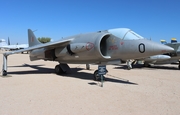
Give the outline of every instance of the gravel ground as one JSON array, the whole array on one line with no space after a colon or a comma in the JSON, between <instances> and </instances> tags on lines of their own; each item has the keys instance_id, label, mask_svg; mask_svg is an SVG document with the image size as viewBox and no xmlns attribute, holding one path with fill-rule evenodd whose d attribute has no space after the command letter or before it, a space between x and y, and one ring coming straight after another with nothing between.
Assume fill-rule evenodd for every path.
<instances>
[{"instance_id":1,"label":"gravel ground","mask_svg":"<svg viewBox=\"0 0 180 115\"><path fill-rule=\"evenodd\" d=\"M107 66L108 72L106 76L106 80L103 85L104 86L100 88L101 82L94 81L92 80L94 71L97 69L97 65L91 65L91 70L86 70L84 64L68 64L72 68L71 73L62 75L56 75L54 72L54 68L57 62L44 61L43 60L30 62L28 54L16 54L8 57L8 70L10 77L0 77L0 115L58 115L63 114L65 115L72 114L97 115L180 115L180 72L177 68L177 65L164 65L154 66L150 68L141 68L139 65L132 70L126 70L124 65L117 66L111 65ZM2 54L0 54L0 70L2 70Z\"/></svg>"}]
</instances>

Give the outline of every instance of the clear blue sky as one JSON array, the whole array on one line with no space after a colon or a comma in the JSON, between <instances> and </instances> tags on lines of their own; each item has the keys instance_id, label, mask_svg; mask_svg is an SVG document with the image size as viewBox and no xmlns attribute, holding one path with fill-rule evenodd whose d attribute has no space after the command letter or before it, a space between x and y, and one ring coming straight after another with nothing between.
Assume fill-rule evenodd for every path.
<instances>
[{"instance_id":1,"label":"clear blue sky","mask_svg":"<svg viewBox=\"0 0 180 115\"><path fill-rule=\"evenodd\" d=\"M180 40L180 0L0 0L0 39L6 39L10 38L11 44L22 43L27 43L27 29L37 30L35 33L36 37L50 37L54 40L62 39L60 37L65 37L81 33L87 32L91 32L101 30L123 27L131 29L142 36L146 38L150 38L156 42L160 42L160 39L165 39L168 43L172 37L176 37L179 42Z\"/></svg>"}]
</instances>

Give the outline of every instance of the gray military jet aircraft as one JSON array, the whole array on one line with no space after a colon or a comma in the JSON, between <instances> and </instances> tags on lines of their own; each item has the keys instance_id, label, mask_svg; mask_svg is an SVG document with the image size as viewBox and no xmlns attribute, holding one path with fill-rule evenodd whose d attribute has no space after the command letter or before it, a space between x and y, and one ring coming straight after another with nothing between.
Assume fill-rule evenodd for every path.
<instances>
[{"instance_id":1,"label":"gray military jet aircraft","mask_svg":"<svg viewBox=\"0 0 180 115\"><path fill-rule=\"evenodd\" d=\"M21 52L28 51L30 52L30 60L32 61L41 59L51 61L56 61L60 63L55 67L55 72L58 74L66 72L69 67L66 63L79 64L91 64L91 63L99 65L105 65L110 64L115 62L119 62L122 60L137 59L154 55L166 53L173 51L174 49L168 46L161 44L153 42L144 38L133 31L127 28L115 28L117 29L112 29L94 32L90 33L80 34L61 39L62 40L47 43L45 44L41 44L36 38L32 31L33 30L28 29L28 36L29 46L28 48L11 52L7 52L3 54L3 62L2 75L7 75L7 58L9 55ZM96 70L94 74L94 79L98 79L98 71Z\"/></svg>"}]
</instances>

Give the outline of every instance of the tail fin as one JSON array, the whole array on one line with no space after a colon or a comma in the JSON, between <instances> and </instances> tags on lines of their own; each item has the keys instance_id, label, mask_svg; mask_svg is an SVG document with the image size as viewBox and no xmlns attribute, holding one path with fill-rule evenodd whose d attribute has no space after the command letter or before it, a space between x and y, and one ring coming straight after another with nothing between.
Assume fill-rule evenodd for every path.
<instances>
[{"instance_id":1,"label":"tail fin","mask_svg":"<svg viewBox=\"0 0 180 115\"><path fill-rule=\"evenodd\" d=\"M177 39L175 38L171 38L171 43L177 43Z\"/></svg>"},{"instance_id":2,"label":"tail fin","mask_svg":"<svg viewBox=\"0 0 180 115\"><path fill-rule=\"evenodd\" d=\"M28 29L28 37L29 47L36 45L41 44L36 37L31 29Z\"/></svg>"},{"instance_id":3,"label":"tail fin","mask_svg":"<svg viewBox=\"0 0 180 115\"><path fill-rule=\"evenodd\" d=\"M10 40L8 36L8 45L10 45Z\"/></svg>"},{"instance_id":4,"label":"tail fin","mask_svg":"<svg viewBox=\"0 0 180 115\"><path fill-rule=\"evenodd\" d=\"M167 44L168 43L164 40L161 40L162 45L163 44Z\"/></svg>"}]
</instances>

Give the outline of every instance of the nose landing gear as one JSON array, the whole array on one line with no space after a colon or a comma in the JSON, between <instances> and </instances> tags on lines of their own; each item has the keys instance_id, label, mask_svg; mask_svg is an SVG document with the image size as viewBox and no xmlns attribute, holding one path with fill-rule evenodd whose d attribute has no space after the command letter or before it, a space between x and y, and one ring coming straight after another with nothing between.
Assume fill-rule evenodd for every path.
<instances>
[{"instance_id":1,"label":"nose landing gear","mask_svg":"<svg viewBox=\"0 0 180 115\"><path fill-rule=\"evenodd\" d=\"M109 71L106 70L106 66L99 65L98 68L99 69L94 72L94 77L93 77L95 81L101 81L101 87L103 87L103 82L105 79L104 75Z\"/></svg>"}]
</instances>

